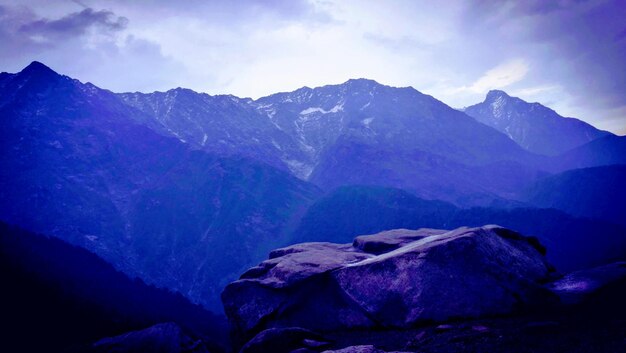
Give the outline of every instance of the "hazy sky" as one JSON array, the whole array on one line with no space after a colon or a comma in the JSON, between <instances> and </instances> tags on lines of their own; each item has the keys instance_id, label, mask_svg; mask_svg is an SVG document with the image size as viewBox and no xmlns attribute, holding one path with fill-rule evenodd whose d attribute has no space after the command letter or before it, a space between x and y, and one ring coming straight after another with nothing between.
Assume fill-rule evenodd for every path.
<instances>
[{"instance_id":1,"label":"hazy sky","mask_svg":"<svg viewBox=\"0 0 626 353\"><path fill-rule=\"evenodd\" d=\"M563 115L576 117L613 132L626 135L626 0L553 1L545 0L503 1L487 0L455 1L280 0L186 1L145 0L141 1L101 0L52 1L38 0L11 1L0 0L0 71L16 72L35 59L41 61L59 72L117 92L165 90L180 86L211 94L226 93L255 98L276 92L343 82L350 78L370 78L392 86L412 86L455 107L463 107L483 100L488 89L501 89L529 101L537 101L553 108Z\"/></svg>"}]
</instances>

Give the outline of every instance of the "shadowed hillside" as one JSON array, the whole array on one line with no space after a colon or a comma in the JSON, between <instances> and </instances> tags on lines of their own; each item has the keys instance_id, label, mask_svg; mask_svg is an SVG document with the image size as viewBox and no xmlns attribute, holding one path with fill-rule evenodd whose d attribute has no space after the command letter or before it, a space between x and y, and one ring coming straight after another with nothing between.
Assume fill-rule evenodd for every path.
<instances>
[{"instance_id":1,"label":"shadowed hillside","mask_svg":"<svg viewBox=\"0 0 626 353\"><path fill-rule=\"evenodd\" d=\"M85 346L105 336L115 335L131 330L140 329L162 322L175 322L197 337L204 339L210 349L220 352L227 343L225 338L226 326L224 318L208 312L200 306L192 304L181 295L147 285L139 279L131 279L116 270L109 264L86 250L69 245L58 239L37 235L0 222L0 273L3 279L1 307L2 337L2 348L8 352L37 352L83 351Z\"/></svg>"}]
</instances>

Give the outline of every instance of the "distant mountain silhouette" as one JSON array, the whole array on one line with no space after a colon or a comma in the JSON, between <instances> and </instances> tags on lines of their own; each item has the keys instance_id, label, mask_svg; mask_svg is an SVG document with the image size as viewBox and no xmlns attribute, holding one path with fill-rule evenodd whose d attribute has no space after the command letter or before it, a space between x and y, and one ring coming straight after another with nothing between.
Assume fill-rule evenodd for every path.
<instances>
[{"instance_id":1,"label":"distant mountain silhouette","mask_svg":"<svg viewBox=\"0 0 626 353\"><path fill-rule=\"evenodd\" d=\"M496 224L538 237L542 244L546 246L548 259L561 271L569 271L626 259L626 227L604 221L576 217L554 209L538 209L529 207L497 208L482 207L466 208L459 208L445 202L425 200L399 189L359 186L340 188L316 201L304 216L298 228L294 231L293 242L320 241L348 243L357 235L377 233L384 230L400 228L415 229L424 228L449 229L465 226L478 226L486 224Z\"/></svg>"},{"instance_id":2,"label":"distant mountain silhouette","mask_svg":"<svg viewBox=\"0 0 626 353\"><path fill-rule=\"evenodd\" d=\"M571 169L584 168L608 165L622 164L626 164L626 136L617 136L612 135L600 138L578 147L572 149L564 153L549 160L549 164L553 171L563 171Z\"/></svg>"},{"instance_id":3,"label":"distant mountain silhouette","mask_svg":"<svg viewBox=\"0 0 626 353\"><path fill-rule=\"evenodd\" d=\"M626 226L626 189L624 185L626 178L626 165L605 166L571 170L544 178L539 180L523 192L523 198L530 203L538 207L555 208L579 217L587 217L605 220Z\"/></svg>"},{"instance_id":4,"label":"distant mountain silhouette","mask_svg":"<svg viewBox=\"0 0 626 353\"><path fill-rule=\"evenodd\" d=\"M465 108L463 111L477 120L504 133L521 146L532 152L545 155L556 155L594 140L601 137L613 135L607 132L599 130L584 122L573 118L564 118L553 110L538 103L529 103L519 98L510 96L503 91L493 90L488 93L484 102Z\"/></svg>"}]
</instances>

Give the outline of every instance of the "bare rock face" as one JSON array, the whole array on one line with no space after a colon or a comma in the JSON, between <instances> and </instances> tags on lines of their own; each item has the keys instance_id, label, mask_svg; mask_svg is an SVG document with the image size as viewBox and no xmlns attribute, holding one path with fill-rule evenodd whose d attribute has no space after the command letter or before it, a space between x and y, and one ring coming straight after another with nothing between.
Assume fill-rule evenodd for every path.
<instances>
[{"instance_id":1,"label":"bare rock face","mask_svg":"<svg viewBox=\"0 0 626 353\"><path fill-rule=\"evenodd\" d=\"M553 275L553 269L544 258L545 250L536 240L498 226L485 226L477 228L461 228L451 231L425 229L416 231L396 230L356 238L354 244L304 243L273 251L269 259L243 274L240 279L227 286L222 294L225 311L234 329L236 337L244 342L262 330L275 327L299 327L320 332L359 328L390 327L405 328L421 322L444 321L455 318L469 318L510 313L518 309L555 300L556 296L541 284Z\"/></svg>"}]
</instances>

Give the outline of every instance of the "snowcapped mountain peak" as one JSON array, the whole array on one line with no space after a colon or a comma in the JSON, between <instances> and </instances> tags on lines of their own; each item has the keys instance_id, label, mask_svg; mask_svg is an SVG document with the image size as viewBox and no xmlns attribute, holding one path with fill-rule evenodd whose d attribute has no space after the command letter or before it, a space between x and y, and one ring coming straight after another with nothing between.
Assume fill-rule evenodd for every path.
<instances>
[{"instance_id":1,"label":"snowcapped mountain peak","mask_svg":"<svg viewBox=\"0 0 626 353\"><path fill-rule=\"evenodd\" d=\"M384 85L374 80L362 78L356 79L351 79L347 81L342 84L338 85L340 90L345 94L356 95L367 95L374 96L375 93L385 88L389 88L389 86Z\"/></svg>"},{"instance_id":2,"label":"snowcapped mountain peak","mask_svg":"<svg viewBox=\"0 0 626 353\"><path fill-rule=\"evenodd\" d=\"M532 152L547 155L555 155L589 142L594 139L607 135L607 131L601 131L582 121L575 119L562 117L553 110L538 103L530 103L516 97L512 97L502 90L491 90L483 102L466 108L464 111L475 119L504 133L521 146Z\"/></svg>"},{"instance_id":3,"label":"snowcapped mountain peak","mask_svg":"<svg viewBox=\"0 0 626 353\"><path fill-rule=\"evenodd\" d=\"M488 93L486 98L485 103L488 103L491 109L494 118L502 118L505 114L505 109L504 107L510 99L511 97L503 91L493 90Z\"/></svg>"},{"instance_id":4,"label":"snowcapped mountain peak","mask_svg":"<svg viewBox=\"0 0 626 353\"><path fill-rule=\"evenodd\" d=\"M506 91L498 90L490 90L487 94L485 101L488 102L500 99L507 99L512 97L505 92Z\"/></svg>"}]
</instances>

